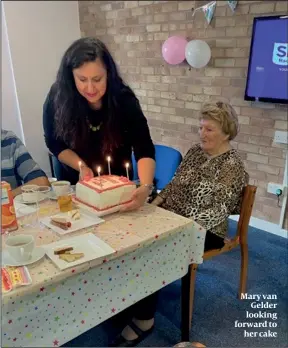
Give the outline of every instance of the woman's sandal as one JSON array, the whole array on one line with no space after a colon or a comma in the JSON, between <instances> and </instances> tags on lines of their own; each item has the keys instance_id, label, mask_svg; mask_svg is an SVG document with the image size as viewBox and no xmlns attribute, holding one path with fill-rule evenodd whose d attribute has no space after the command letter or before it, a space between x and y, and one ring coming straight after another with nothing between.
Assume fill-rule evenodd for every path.
<instances>
[{"instance_id":1,"label":"woman's sandal","mask_svg":"<svg viewBox=\"0 0 288 348\"><path fill-rule=\"evenodd\" d=\"M134 347L141 342L153 331L154 327L154 324L149 330L143 331L132 321L127 325L139 336L136 339L132 340L126 340L120 333L109 345L109 347Z\"/></svg>"}]
</instances>

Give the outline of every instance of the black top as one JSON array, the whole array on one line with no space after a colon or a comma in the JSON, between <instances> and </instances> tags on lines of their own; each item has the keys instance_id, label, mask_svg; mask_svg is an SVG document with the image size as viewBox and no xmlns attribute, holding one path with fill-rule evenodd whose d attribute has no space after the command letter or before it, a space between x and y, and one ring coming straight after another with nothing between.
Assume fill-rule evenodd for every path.
<instances>
[{"instance_id":1,"label":"black top","mask_svg":"<svg viewBox=\"0 0 288 348\"><path fill-rule=\"evenodd\" d=\"M148 127L147 121L142 111L138 100L133 94L123 91L119 103L119 129L121 140L119 146L110 153L104 154L102 150L101 141L103 134L103 126L97 131L89 130L89 137L85 143L84 147L80 150L73 149L62 140L57 138L54 133L54 109L53 104L52 89L51 89L44 104L43 111L43 122L45 141L48 148L52 154L56 157L64 150L69 148L77 153L93 171L97 174L96 170L97 166L101 166L101 174L108 174L107 156L111 156L111 174L126 176L125 162L130 162L130 178L132 179L133 175L133 171L131 159L133 149L136 161L142 158L150 158L155 159L155 151ZM105 105L99 110L89 110L89 114L82 116L88 118L90 124L97 126L105 121ZM79 173L70 167L66 166L62 164L64 170L62 170L62 180L69 180L73 185L78 181Z\"/></svg>"}]
</instances>

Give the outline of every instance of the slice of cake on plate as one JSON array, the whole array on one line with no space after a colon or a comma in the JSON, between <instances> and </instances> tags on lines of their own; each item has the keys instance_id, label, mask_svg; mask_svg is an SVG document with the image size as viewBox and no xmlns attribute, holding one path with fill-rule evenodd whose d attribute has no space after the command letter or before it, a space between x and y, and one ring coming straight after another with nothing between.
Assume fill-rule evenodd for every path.
<instances>
[{"instance_id":1,"label":"slice of cake on plate","mask_svg":"<svg viewBox=\"0 0 288 348\"><path fill-rule=\"evenodd\" d=\"M130 202L134 191L136 189L136 185L125 177L121 177L114 175L105 175L93 178L87 181L81 181L77 183L76 187L76 191L75 200L94 209L99 212L103 212Z\"/></svg>"}]
</instances>

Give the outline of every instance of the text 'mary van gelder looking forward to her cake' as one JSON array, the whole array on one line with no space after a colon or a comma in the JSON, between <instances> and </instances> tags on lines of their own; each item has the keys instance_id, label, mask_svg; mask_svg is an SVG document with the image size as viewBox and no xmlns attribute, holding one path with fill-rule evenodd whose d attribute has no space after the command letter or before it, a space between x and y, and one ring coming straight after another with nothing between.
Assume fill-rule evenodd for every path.
<instances>
[{"instance_id":1,"label":"text 'mary van gelder looking forward to her cake'","mask_svg":"<svg viewBox=\"0 0 288 348\"><path fill-rule=\"evenodd\" d=\"M278 298L276 294L251 294L243 293L240 298L249 302L249 306L245 312L245 317L241 320L235 320L234 327L238 328L243 329L243 333L244 337L250 338L254 338L258 337L263 338L277 338L277 321L278 317L277 312L277 300Z\"/></svg>"}]
</instances>

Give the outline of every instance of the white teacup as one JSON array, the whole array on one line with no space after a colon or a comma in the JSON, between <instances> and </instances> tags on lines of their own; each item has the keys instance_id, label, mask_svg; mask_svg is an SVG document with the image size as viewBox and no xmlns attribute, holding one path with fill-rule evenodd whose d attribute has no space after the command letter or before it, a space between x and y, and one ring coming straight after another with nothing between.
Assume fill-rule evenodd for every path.
<instances>
[{"instance_id":1,"label":"white teacup","mask_svg":"<svg viewBox=\"0 0 288 348\"><path fill-rule=\"evenodd\" d=\"M69 181L56 181L51 183L52 188L56 195L57 196L61 196L69 194L71 191L71 185Z\"/></svg>"},{"instance_id":2,"label":"white teacup","mask_svg":"<svg viewBox=\"0 0 288 348\"><path fill-rule=\"evenodd\" d=\"M6 248L11 257L16 261L20 262L23 261L27 261L31 259L32 253L34 249L35 245L34 237L32 235L28 235L20 234L22 235L10 236L8 237L5 243L6 244Z\"/></svg>"},{"instance_id":3,"label":"white teacup","mask_svg":"<svg viewBox=\"0 0 288 348\"><path fill-rule=\"evenodd\" d=\"M32 203L37 201L38 195L38 191L37 193L38 186L36 185L26 185L21 188L22 192L22 195L23 201L30 202Z\"/></svg>"},{"instance_id":4,"label":"white teacup","mask_svg":"<svg viewBox=\"0 0 288 348\"><path fill-rule=\"evenodd\" d=\"M53 177L49 177L48 180L50 184L50 185L55 182L57 182L57 178Z\"/></svg>"}]
</instances>

